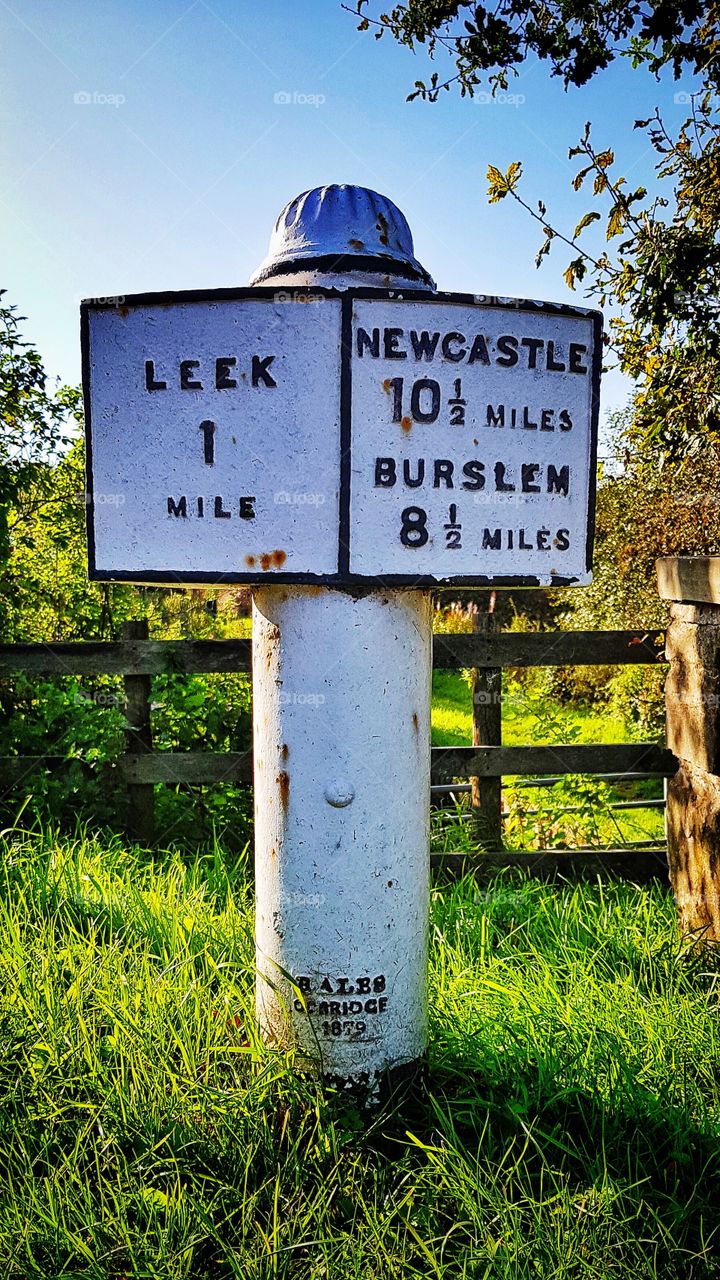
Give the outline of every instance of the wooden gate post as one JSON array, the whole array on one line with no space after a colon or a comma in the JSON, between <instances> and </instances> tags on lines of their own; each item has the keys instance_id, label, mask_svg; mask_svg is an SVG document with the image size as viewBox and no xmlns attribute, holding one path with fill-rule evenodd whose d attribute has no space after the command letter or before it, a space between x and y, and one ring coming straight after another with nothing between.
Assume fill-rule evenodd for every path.
<instances>
[{"instance_id":1,"label":"wooden gate post","mask_svg":"<svg viewBox=\"0 0 720 1280\"><path fill-rule=\"evenodd\" d=\"M125 755L140 755L152 752L151 709L151 677L147 675L124 675L126 730ZM150 783L128 783L128 828L133 837L144 845L151 845L154 837L154 785ZM129 645L138 640L147 640L149 633L147 619L124 621L122 628L123 641Z\"/></svg>"},{"instance_id":2,"label":"wooden gate post","mask_svg":"<svg viewBox=\"0 0 720 1280\"><path fill-rule=\"evenodd\" d=\"M669 672L666 684L667 744L678 759L679 769L668 781L666 814L669 870L683 932L695 934L708 942L720 943L720 557L675 557L657 561L658 587L662 598L672 602L666 644Z\"/></svg>"},{"instance_id":3,"label":"wooden gate post","mask_svg":"<svg viewBox=\"0 0 720 1280\"><path fill-rule=\"evenodd\" d=\"M472 668L472 746L501 746L501 706L502 668ZM500 777L486 778L471 777L471 800L474 833L479 843L491 850L502 849L502 781ZM477 634L493 635L495 628L495 618L491 608L494 600L491 595L488 611L475 613L473 617L473 631Z\"/></svg>"}]
</instances>

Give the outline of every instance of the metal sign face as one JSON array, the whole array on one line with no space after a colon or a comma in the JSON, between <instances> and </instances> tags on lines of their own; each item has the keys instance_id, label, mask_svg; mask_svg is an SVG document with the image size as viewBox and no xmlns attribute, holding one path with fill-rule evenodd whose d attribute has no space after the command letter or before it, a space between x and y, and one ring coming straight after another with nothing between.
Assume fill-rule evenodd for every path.
<instances>
[{"instance_id":1,"label":"metal sign face","mask_svg":"<svg viewBox=\"0 0 720 1280\"><path fill-rule=\"evenodd\" d=\"M449 302L440 299L397 302L357 299L353 308L350 570L356 575L393 577L413 571L417 577L462 582L484 577L499 582L590 581L589 532L595 463L593 352L596 356L595 316L547 309Z\"/></svg>"},{"instance_id":2,"label":"metal sign face","mask_svg":"<svg viewBox=\"0 0 720 1280\"><path fill-rule=\"evenodd\" d=\"M91 576L102 579L205 582L251 580L276 568L293 575L333 575L337 570L339 397L340 301L328 298L316 305L248 294L234 299L147 301L129 299L118 307L88 307L84 314L86 415L90 425L88 474Z\"/></svg>"},{"instance_id":3,"label":"metal sign face","mask_svg":"<svg viewBox=\"0 0 720 1280\"><path fill-rule=\"evenodd\" d=\"M590 582L601 328L599 313L538 303L366 290L273 290L253 289L129 297L115 305L89 301L82 306L83 363L88 459L88 528L90 575L93 579L175 583L314 582L335 585L566 585Z\"/></svg>"}]
</instances>

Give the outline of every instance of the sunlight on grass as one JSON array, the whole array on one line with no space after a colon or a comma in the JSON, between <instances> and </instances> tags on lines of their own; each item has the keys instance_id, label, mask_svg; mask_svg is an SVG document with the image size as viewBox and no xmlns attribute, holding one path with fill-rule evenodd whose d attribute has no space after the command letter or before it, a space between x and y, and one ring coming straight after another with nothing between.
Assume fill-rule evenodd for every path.
<instances>
[{"instance_id":1,"label":"sunlight on grass","mask_svg":"<svg viewBox=\"0 0 720 1280\"><path fill-rule=\"evenodd\" d=\"M431 1038L428 1093L410 1092L373 1117L293 1071L291 1058L261 1047L254 1032L252 894L245 864L226 864L220 849L186 863L170 855L156 860L121 845L14 834L2 847L0 927L2 1057L0 1061L0 1272L7 1277L281 1278L285 1280L394 1280L412 1278L519 1280L716 1276L720 1187L720 1035L717 976L709 958L684 954L675 933L674 906L667 892L628 885L547 886L506 876L483 888L471 881L435 888L432 907Z\"/></svg>"},{"instance_id":2,"label":"sunlight on grass","mask_svg":"<svg viewBox=\"0 0 720 1280\"><path fill-rule=\"evenodd\" d=\"M441 670L433 673L432 740L434 745L469 745L472 741L472 695L468 684L460 674ZM563 707L559 711L559 717L569 732L574 726L580 730L577 742L598 743L623 742L628 736L622 719L611 716L602 710L596 711L587 708ZM535 716L517 699L509 699L502 706L502 736L504 745L518 745L535 744L553 739L537 737Z\"/></svg>"},{"instance_id":3,"label":"sunlight on grass","mask_svg":"<svg viewBox=\"0 0 720 1280\"><path fill-rule=\"evenodd\" d=\"M505 778L504 807L512 809L512 821L506 822L504 840L508 848L522 849L559 845L563 847L587 843L598 847L645 841L664 843L664 812L660 808L621 810L611 808L612 802L662 797L662 780L608 784L590 780L567 780L550 788L513 789L511 778ZM524 745L564 741L580 743L623 742L629 737L623 721L598 709L553 705L544 724L538 723L537 704L515 693L502 703L502 737L504 745ZM433 676L432 737L433 745L470 745L472 740L471 710L472 696L468 682L457 672L436 671ZM449 836L442 818L437 819L433 846L438 852L474 848L471 828L457 824L458 813L450 815ZM580 816L572 812L580 806L583 811Z\"/></svg>"}]
</instances>

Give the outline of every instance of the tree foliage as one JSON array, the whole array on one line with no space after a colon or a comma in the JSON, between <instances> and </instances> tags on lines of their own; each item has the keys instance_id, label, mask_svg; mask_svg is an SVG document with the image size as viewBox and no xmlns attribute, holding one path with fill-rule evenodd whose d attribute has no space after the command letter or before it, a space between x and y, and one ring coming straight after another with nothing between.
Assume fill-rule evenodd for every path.
<instances>
[{"instance_id":1,"label":"tree foliage","mask_svg":"<svg viewBox=\"0 0 720 1280\"><path fill-rule=\"evenodd\" d=\"M580 592L573 590L555 593L556 602L570 612L558 618L559 624L581 629L659 627L665 624L668 609L657 593L655 565L658 556L708 554L720 547L720 450L709 446L696 458L691 458L657 469L629 451L626 440L628 412L616 426L619 452L616 464L600 476L595 523L595 549L592 586Z\"/></svg>"},{"instance_id":2,"label":"tree foliage","mask_svg":"<svg viewBox=\"0 0 720 1280\"><path fill-rule=\"evenodd\" d=\"M692 98L692 114L673 138L657 112L652 119L636 121L634 127L646 129L656 154L659 183L669 185L668 195L650 197L643 186L629 190L625 178L616 172L614 151L594 147L589 123L578 145L570 149L570 158L581 160L573 184L576 192L591 186L594 199L604 202L603 214L595 207L583 215L572 233L565 234L550 223L543 200L534 207L520 195L521 166L515 162L504 174L492 165L488 171L490 203L512 196L541 225L544 237L535 261L539 265L557 240L573 250L564 278L572 290L579 281L587 281L588 291L604 307L614 308L609 319L609 343L623 372L634 380L633 415L626 434L634 447L660 465L686 457L696 457L720 436L720 115L708 92ZM593 253L580 244L587 227L604 220L605 246Z\"/></svg>"},{"instance_id":3,"label":"tree foliage","mask_svg":"<svg viewBox=\"0 0 720 1280\"><path fill-rule=\"evenodd\" d=\"M360 0L355 9L363 28L374 26L378 36L387 32L409 48L425 45L432 59L442 47L455 63L455 74L443 79L435 72L428 84L418 80L410 97L437 99L440 90L457 83L462 94L472 94L483 79L502 88L525 60L536 55L567 85L581 86L621 55L656 75L668 67L677 79L684 71L697 78L698 93L678 95L689 104L690 114L673 136L657 110L651 119L635 121L635 128L646 129L657 158L657 194L649 195L643 186L632 188L617 170L613 148L595 145L589 123L568 156L579 163L573 183L575 191L591 189L594 203L571 230L559 228L542 198L533 201L521 194L522 165L517 160L504 172L491 164L488 170L490 204L512 196L539 223L543 236L535 261L539 267L555 245L562 243L573 252L563 275L571 290L580 282L610 312L610 344L621 370L637 383L630 432L633 445L659 464L695 455L720 434L720 6L716 3L606 0L601 4L576 0L544 0L540 3L501 0L495 7L438 0L410 0L377 17L370 16L367 0ZM588 249L588 228L594 245L599 227L604 225L605 243Z\"/></svg>"},{"instance_id":4,"label":"tree foliage","mask_svg":"<svg viewBox=\"0 0 720 1280\"><path fill-rule=\"evenodd\" d=\"M565 85L582 86L624 53L655 74L668 65L677 77L685 67L700 76L718 75L720 10L716 2L708 5L699 0L588 0L500 0L494 5L477 4L472 0L407 0L376 16L369 11L369 0L358 0L351 10L359 17L361 30L373 28L378 38L387 33L412 50L421 44L433 58L439 50L447 52L455 65L455 73L444 79L434 72L428 82L417 80L411 96L435 100L440 92L457 82L462 94L471 94L487 75L495 87L507 88L508 79L532 54L548 64L552 75L561 78Z\"/></svg>"},{"instance_id":5,"label":"tree foliage","mask_svg":"<svg viewBox=\"0 0 720 1280\"><path fill-rule=\"evenodd\" d=\"M538 58L567 86L581 86L622 56L638 71L691 77L690 89L675 95L676 104L687 106L687 115L680 127L670 131L658 110L650 118L626 123L646 132L657 159L654 192L630 184L618 169L614 145L596 143L589 123L568 157L577 164L572 188L589 196L588 207L572 227L560 226L540 192L526 194L520 160L503 170L492 164L487 170L489 202L513 199L536 221L542 235L535 260L538 267L561 246L568 255L563 277L571 291L579 287L607 312L607 354L634 383L619 433L617 466L599 478L594 587L569 599L574 625L594 626L651 624L662 620L663 608L656 595L654 561L658 555L717 552L720 543L717 495L720 490L720 5L716 3L668 3L664 0L589 0L500 0L494 7L437 0L409 0L374 16L368 0L354 6L362 28L389 35L413 51L422 46L434 60L444 52L454 65L452 73L417 81L409 97L437 101L441 91L456 85L463 96L471 96L483 81L497 92L527 59Z\"/></svg>"},{"instance_id":6,"label":"tree foliage","mask_svg":"<svg viewBox=\"0 0 720 1280\"><path fill-rule=\"evenodd\" d=\"M22 338L20 328L21 319L16 308L4 302L5 290L0 290L0 559L7 555L10 541L11 509L13 526L17 529L42 503L53 500L49 493L52 483L50 465L68 447L72 439L71 418L79 411L80 397L76 389L63 388L54 393L48 389L46 376L40 355L33 346Z\"/></svg>"}]
</instances>

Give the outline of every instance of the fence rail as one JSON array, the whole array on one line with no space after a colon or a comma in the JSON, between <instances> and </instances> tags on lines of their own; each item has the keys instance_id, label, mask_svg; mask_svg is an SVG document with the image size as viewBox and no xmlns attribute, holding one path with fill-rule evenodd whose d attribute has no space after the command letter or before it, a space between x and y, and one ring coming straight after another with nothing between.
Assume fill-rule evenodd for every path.
<instances>
[{"instance_id":1,"label":"fence rail","mask_svg":"<svg viewBox=\"0 0 720 1280\"><path fill-rule=\"evenodd\" d=\"M661 631L580 631L576 632L541 632L527 633L495 632L468 634L434 635L433 665L435 669L482 668L513 668L551 666L649 664L664 663L665 632Z\"/></svg>"},{"instance_id":2,"label":"fence rail","mask_svg":"<svg viewBox=\"0 0 720 1280\"><path fill-rule=\"evenodd\" d=\"M661 631L629 631L526 633L497 633L486 618L474 634L439 634L434 637L433 668L440 670L470 669L473 674L473 746L432 748L432 784L443 789L459 779L469 779L478 833L491 833L486 843L501 845L502 777L509 775L552 781L569 774L587 774L602 777L669 777L677 770L674 754L654 743L504 746L501 742L501 670L544 666L656 664L665 662L665 634ZM104 769L128 787L131 829L143 840L152 837L154 786L159 783L190 786L252 782L252 752L160 752L153 750L150 708L153 675L250 672L251 640L149 640L145 621L125 624L120 642L0 645L0 679L22 673L38 676L123 676L128 727L125 753L112 763L100 766L80 761L84 769ZM646 878L666 866L663 849L649 850L586 850L483 853L483 866L522 865L546 871L575 859L574 868L594 873L600 865L615 870L620 863L637 878ZM55 772L68 766L74 758L52 754L35 756L0 756L0 786L15 788L36 768ZM443 855L444 864L455 867L468 855Z\"/></svg>"},{"instance_id":3,"label":"fence rail","mask_svg":"<svg viewBox=\"0 0 720 1280\"><path fill-rule=\"evenodd\" d=\"M82 642L0 645L0 679L22 672L42 676L118 674L122 675L144 675L248 672L251 667L251 643L250 639L159 641L139 638L113 642ZM659 631L583 631L573 632L466 634L435 634L432 666L437 669L490 668L514 668L548 666L650 664L664 663L665 632Z\"/></svg>"},{"instance_id":4,"label":"fence rail","mask_svg":"<svg viewBox=\"0 0 720 1280\"><path fill-rule=\"evenodd\" d=\"M200 641L196 640L162 641L130 638L119 642L79 642L52 644L30 644L0 645L0 678L7 678L20 672L41 676L97 675L106 674L141 676L182 674L249 672L251 665L251 641L245 639Z\"/></svg>"}]
</instances>

